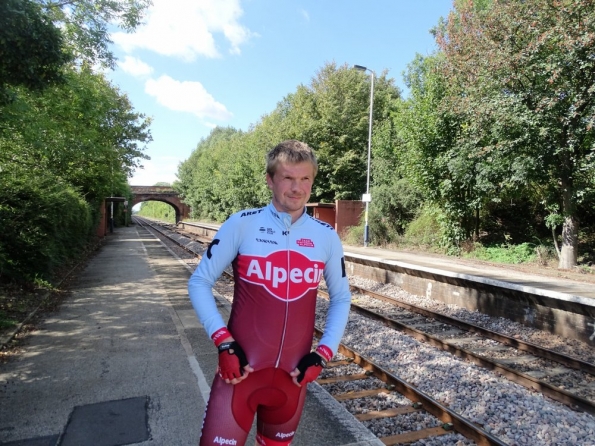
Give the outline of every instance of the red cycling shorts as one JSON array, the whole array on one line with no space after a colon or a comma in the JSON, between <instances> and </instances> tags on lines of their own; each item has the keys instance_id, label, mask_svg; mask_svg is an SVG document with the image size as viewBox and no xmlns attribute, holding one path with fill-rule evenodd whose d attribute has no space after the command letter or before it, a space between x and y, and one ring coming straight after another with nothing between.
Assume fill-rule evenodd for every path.
<instances>
[{"instance_id":1,"label":"red cycling shorts","mask_svg":"<svg viewBox=\"0 0 595 446\"><path fill-rule=\"evenodd\" d=\"M255 413L257 416L257 442L262 445L273 446L288 445L292 439L298 426L305 400L307 386L298 387L293 383L292 378L286 371L276 368L266 368L252 373L237 385L228 384L216 374L213 383L202 429L200 445L226 445L239 446L244 445L252 425Z\"/></svg>"}]
</instances>

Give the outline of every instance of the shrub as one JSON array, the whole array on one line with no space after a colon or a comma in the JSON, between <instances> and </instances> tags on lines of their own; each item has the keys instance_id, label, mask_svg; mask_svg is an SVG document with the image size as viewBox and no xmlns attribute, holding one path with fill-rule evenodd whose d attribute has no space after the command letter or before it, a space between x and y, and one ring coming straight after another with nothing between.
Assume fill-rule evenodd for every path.
<instances>
[{"instance_id":1,"label":"shrub","mask_svg":"<svg viewBox=\"0 0 595 446\"><path fill-rule=\"evenodd\" d=\"M341 235L342 241L346 244L355 246L358 245L363 245L363 240L364 228L363 223L361 225L348 227Z\"/></svg>"},{"instance_id":2,"label":"shrub","mask_svg":"<svg viewBox=\"0 0 595 446\"><path fill-rule=\"evenodd\" d=\"M374 199L370 207L369 217L370 237L374 244L382 245L394 243L398 242L405 231L406 226L418 215L422 198L420 192L411 185L410 182L404 179L400 179L393 184L377 186L372 189L372 194Z\"/></svg>"},{"instance_id":3,"label":"shrub","mask_svg":"<svg viewBox=\"0 0 595 446\"><path fill-rule=\"evenodd\" d=\"M439 222L438 213L434 208L426 207L420 211L419 216L409 223L406 228L404 236L404 243L412 246L435 249L439 247L442 239L443 238L441 226Z\"/></svg>"},{"instance_id":4,"label":"shrub","mask_svg":"<svg viewBox=\"0 0 595 446\"><path fill-rule=\"evenodd\" d=\"M90 205L71 187L47 171L42 174L12 163L9 168L0 170L0 229L3 239L0 245L0 276L3 281L32 282L36 279L49 279L58 267L76 257L87 244L95 226Z\"/></svg>"}]
</instances>

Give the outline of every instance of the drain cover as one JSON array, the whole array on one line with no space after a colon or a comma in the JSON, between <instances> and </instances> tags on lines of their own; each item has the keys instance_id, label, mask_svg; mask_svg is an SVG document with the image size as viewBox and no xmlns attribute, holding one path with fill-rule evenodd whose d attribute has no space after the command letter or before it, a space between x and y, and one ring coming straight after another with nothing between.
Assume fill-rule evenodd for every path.
<instances>
[{"instance_id":1,"label":"drain cover","mask_svg":"<svg viewBox=\"0 0 595 446\"><path fill-rule=\"evenodd\" d=\"M95 446L120 446L149 440L147 408L149 397L132 398L85 405L75 407L67 424L60 446L76 446L93 444Z\"/></svg>"}]
</instances>

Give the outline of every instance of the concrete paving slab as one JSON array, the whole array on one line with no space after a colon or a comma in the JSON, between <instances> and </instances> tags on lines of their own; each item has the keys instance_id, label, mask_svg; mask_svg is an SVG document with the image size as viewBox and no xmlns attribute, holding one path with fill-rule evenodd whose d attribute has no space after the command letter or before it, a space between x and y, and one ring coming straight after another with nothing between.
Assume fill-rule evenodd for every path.
<instances>
[{"instance_id":1,"label":"concrete paving slab","mask_svg":"<svg viewBox=\"0 0 595 446\"><path fill-rule=\"evenodd\" d=\"M198 319L195 311L191 309L189 310L177 310L176 312L178 315L185 330L196 328L200 328L199 329L203 328Z\"/></svg>"}]
</instances>

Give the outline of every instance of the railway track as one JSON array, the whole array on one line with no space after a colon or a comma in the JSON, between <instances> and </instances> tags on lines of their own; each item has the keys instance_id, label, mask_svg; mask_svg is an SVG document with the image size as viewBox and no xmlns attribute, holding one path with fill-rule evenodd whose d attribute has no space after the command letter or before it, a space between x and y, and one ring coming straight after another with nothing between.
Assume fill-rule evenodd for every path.
<instances>
[{"instance_id":1,"label":"railway track","mask_svg":"<svg viewBox=\"0 0 595 446\"><path fill-rule=\"evenodd\" d=\"M359 303L352 303L352 310L409 335L419 341L427 343L484 368L494 371L516 383L539 392L574 409L579 410L595 415L595 365L542 347L453 318L399 301L387 296L357 287L352 287L354 301ZM369 296L369 300L363 300L361 296ZM574 391L564 390L570 386ZM577 387L576 381L583 383Z\"/></svg>"},{"instance_id":2,"label":"railway track","mask_svg":"<svg viewBox=\"0 0 595 446\"><path fill-rule=\"evenodd\" d=\"M590 363L453 318L399 301L391 297L353 286L352 311L402 332L420 341L497 373L518 384L543 394L576 410L595 414L595 366ZM383 436L375 432L384 444L400 444L458 432L478 444L506 444L474 423L433 399L391 372L343 344L340 351L344 359L332 362L318 382L362 421L406 416L424 411L437 418L435 424L412 432L403 432ZM164 236L175 239L177 244L196 254L196 247L188 246L194 243L200 244L209 242L209 238L188 234L173 233L171 226ZM362 402L362 398L378 399L391 400L387 395L398 392L408 399L408 403L401 402L389 408L384 402L381 410L361 409L378 406L379 402ZM347 405L345 401L357 401ZM188 236L195 240L189 243ZM354 367L362 368L358 373ZM398 425L399 420L390 422Z\"/></svg>"},{"instance_id":3,"label":"railway track","mask_svg":"<svg viewBox=\"0 0 595 446\"><path fill-rule=\"evenodd\" d=\"M415 413L432 416L436 421L429 421L430 426L416 430L383 436L381 432L375 434L387 446L412 443L419 440L428 440L436 437L458 433L480 445L506 445L503 441L485 431L471 421L451 410L386 369L363 356L354 349L341 344L337 355L338 359L329 363L317 381L321 385L338 401L344 403L347 409L360 421L385 420L396 426L401 424L398 418ZM320 338L323 332L316 327L316 337ZM397 393L405 398L390 398ZM380 410L370 410L369 407L380 407Z\"/></svg>"}]
</instances>

